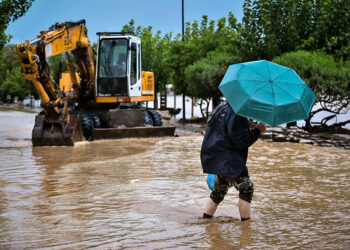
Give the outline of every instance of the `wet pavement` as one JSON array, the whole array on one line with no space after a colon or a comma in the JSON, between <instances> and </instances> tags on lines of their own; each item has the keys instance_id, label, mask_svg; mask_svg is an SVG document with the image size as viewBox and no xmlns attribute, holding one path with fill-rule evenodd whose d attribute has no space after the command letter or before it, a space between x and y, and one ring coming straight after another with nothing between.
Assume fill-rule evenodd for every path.
<instances>
[{"instance_id":1,"label":"wet pavement","mask_svg":"<svg viewBox=\"0 0 350 250\"><path fill-rule=\"evenodd\" d=\"M350 245L350 186L349 151L335 148L323 148L306 144L276 143L259 140L251 149L248 162L251 177L256 187L252 207L252 221L240 222L237 205L238 195L236 190L231 189L213 219L202 219L202 207L209 194L204 175L201 169L199 155L202 135L185 135L178 137L113 140L77 143L75 147L32 147L30 138L35 114L1 110L0 115L0 249L72 248L155 249L173 248L182 249L194 248L215 249L303 249L307 248L324 249L348 249Z\"/></svg>"}]
</instances>

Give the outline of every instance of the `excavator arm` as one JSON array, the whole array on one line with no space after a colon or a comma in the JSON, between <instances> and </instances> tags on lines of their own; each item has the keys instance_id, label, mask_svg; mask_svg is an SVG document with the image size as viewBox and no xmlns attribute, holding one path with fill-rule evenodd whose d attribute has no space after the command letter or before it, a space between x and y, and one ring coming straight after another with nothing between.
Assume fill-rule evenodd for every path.
<instances>
[{"instance_id":1,"label":"excavator arm","mask_svg":"<svg viewBox=\"0 0 350 250\"><path fill-rule=\"evenodd\" d=\"M52 112L53 109L57 115L65 117L68 105L82 98L93 98L95 68L94 64L92 48L89 40L87 36L87 29L85 25L85 20L81 20L76 22L69 22L57 23L50 27L48 31L44 31L32 41L26 41L26 43L17 45L17 52L23 76L26 79L33 82L38 92L41 99L42 105L46 112ZM66 63L70 77L69 86L63 85L62 88L54 81L49 69L46 58L58 55L65 54L66 58ZM74 64L71 59L69 52L73 54L76 60L77 70L74 69ZM74 90L73 93L69 93L70 88ZM79 78L77 80L76 70L78 72Z\"/></svg>"},{"instance_id":2,"label":"excavator arm","mask_svg":"<svg viewBox=\"0 0 350 250\"><path fill-rule=\"evenodd\" d=\"M43 31L33 40L17 45L17 53L23 77L27 80L32 81L41 99L41 105L45 111L37 115L32 135L34 145L74 145L74 141L78 141L83 140L83 135L81 129L79 115L74 112L74 104L83 100L93 99L94 87L94 80L95 68L92 48L89 40L87 36L87 30L84 19L77 22L69 22L57 23L49 28L47 31ZM61 54L65 54L69 76L67 81L61 85L55 82L50 72L47 58ZM72 60L70 54L74 55L77 71Z\"/></svg>"}]
</instances>

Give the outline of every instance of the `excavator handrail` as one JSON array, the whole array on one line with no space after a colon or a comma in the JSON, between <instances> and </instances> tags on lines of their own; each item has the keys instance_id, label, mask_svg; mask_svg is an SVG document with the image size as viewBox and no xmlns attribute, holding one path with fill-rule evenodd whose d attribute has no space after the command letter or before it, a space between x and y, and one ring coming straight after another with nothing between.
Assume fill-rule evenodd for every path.
<instances>
[{"instance_id":1,"label":"excavator handrail","mask_svg":"<svg viewBox=\"0 0 350 250\"><path fill-rule=\"evenodd\" d=\"M134 35L134 32L98 32L95 34L99 36L106 35L108 36L109 35Z\"/></svg>"}]
</instances>

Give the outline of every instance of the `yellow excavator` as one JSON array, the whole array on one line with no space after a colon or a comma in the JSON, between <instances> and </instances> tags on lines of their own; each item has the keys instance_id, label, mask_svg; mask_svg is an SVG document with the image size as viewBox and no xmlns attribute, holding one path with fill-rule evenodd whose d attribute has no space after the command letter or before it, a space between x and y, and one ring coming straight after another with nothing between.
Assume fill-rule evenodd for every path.
<instances>
[{"instance_id":1,"label":"yellow excavator","mask_svg":"<svg viewBox=\"0 0 350 250\"><path fill-rule=\"evenodd\" d=\"M155 110L144 108L141 103L155 100L154 76L152 72L141 71L141 40L130 33L118 32L103 32L97 33L98 37L97 53L94 52L87 35L85 20L74 22L56 23L46 31L42 31L35 39L17 45L17 53L23 77L33 83L39 94L43 111L36 116L32 136L33 146L72 145L77 141L134 137L174 136L175 127L162 125L160 114ZM47 58L55 56L64 53L68 72L63 72L57 84L51 75Z\"/></svg>"}]
</instances>

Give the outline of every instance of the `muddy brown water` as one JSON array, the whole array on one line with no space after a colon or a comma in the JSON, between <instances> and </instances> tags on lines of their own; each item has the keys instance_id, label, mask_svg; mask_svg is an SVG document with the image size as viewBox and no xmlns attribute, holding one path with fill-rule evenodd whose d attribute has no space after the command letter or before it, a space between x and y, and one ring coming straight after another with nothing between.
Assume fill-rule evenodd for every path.
<instances>
[{"instance_id":1,"label":"muddy brown water","mask_svg":"<svg viewBox=\"0 0 350 250\"><path fill-rule=\"evenodd\" d=\"M349 151L335 148L323 148L310 145L259 141L251 148L248 163L251 177L255 185L255 194L252 205L252 221L240 222L237 206L238 199L236 191L232 189L218 209L215 218L207 220L201 218L203 205L209 193L200 164L199 155L202 136L197 135L166 138L111 140L79 143L73 147L40 147L32 148L30 139L34 114L15 111L0 111L0 249L38 249L42 248L67 249L83 249L87 248L108 249L185 249L192 248L217 249L350 249L350 158Z\"/></svg>"}]
</instances>

